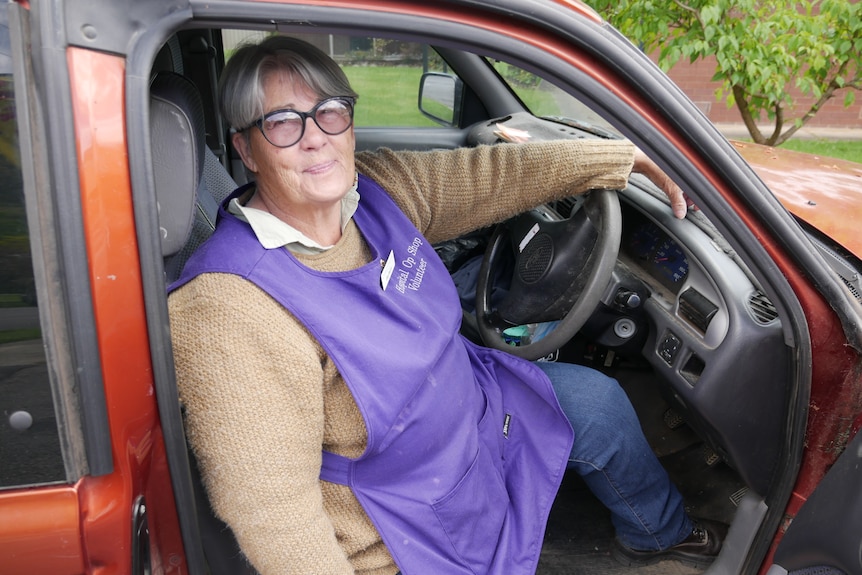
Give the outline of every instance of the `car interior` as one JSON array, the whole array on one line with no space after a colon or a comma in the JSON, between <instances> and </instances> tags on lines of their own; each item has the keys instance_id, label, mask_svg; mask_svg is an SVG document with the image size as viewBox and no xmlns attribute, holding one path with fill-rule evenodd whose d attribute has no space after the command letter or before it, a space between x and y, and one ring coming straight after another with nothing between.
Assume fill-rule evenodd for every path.
<instances>
[{"instance_id":1,"label":"car interior","mask_svg":"<svg viewBox=\"0 0 862 575\"><path fill-rule=\"evenodd\" d=\"M602 225L609 226L607 208L590 206L593 194L548 204L503 224L437 245L437 251L455 278L480 276L478 290L466 283L462 332L466 337L489 346L491 337L533 359L565 361L592 366L616 378L632 400L647 438L684 496L690 513L733 525L720 563L727 572L738 572L783 478L791 448L787 440L788 414L796 400L795 354L781 308L770 295L772 289L704 212L694 207L683 221L673 218L665 196L644 178L633 176L628 187L613 194L616 242L601 253L607 272L598 288L584 277L572 292L570 282L533 286L525 255L509 248L527 233L544 236L548 244L533 255L547 267L593 267L597 262L570 260L569 239L592 224L598 231L577 241L600 244ZM165 282L175 280L185 260L214 229L218 204L247 177L229 143L229 135L220 118L215 93L218 72L231 48L229 30L197 28L175 32L153 56L150 77L149 129ZM445 68L415 80L413 104L431 124L402 126L365 125L356 117L357 148L429 149L505 144L511 130L527 132L533 138L619 138L619 117L603 123L604 110L592 111L598 92L585 90L579 116L536 114L506 84L495 57L455 48L448 42L433 51ZM608 515L577 477L566 477L550 518L539 573L614 573L617 568L608 554L613 535ZM184 534L195 533L201 549L186 547L187 554L202 553L211 573L251 573L227 527L212 515L195 469L194 457L168 446L178 506L186 505ZM176 390L169 385L158 389L166 440L182 436L180 406L161 400ZM592 302L573 326L563 324L584 290L593 293ZM524 293L544 289L554 306L527 307ZM316 41L332 44L331 35L320 33ZM435 97L434 90L443 90L453 101ZM432 111L443 100L444 113Z\"/></svg>"}]
</instances>

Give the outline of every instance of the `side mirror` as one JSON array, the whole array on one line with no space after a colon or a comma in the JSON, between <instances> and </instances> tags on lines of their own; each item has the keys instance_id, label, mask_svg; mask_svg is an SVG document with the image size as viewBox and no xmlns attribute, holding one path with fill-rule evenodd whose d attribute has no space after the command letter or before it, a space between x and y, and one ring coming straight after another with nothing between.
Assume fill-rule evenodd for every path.
<instances>
[{"instance_id":1,"label":"side mirror","mask_svg":"<svg viewBox=\"0 0 862 575\"><path fill-rule=\"evenodd\" d=\"M460 115L461 102L463 87L462 80L452 75L437 73L424 73L421 78L418 105L420 111L426 116L440 124L449 127L455 126Z\"/></svg>"}]
</instances>

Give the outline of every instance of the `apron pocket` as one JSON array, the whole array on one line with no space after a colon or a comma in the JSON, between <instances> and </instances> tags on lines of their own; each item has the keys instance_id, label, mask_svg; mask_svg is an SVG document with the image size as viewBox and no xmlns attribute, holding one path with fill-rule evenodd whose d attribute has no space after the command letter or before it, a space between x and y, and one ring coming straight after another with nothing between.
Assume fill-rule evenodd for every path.
<instances>
[{"instance_id":1,"label":"apron pocket","mask_svg":"<svg viewBox=\"0 0 862 575\"><path fill-rule=\"evenodd\" d=\"M438 519L455 551L471 569L475 573L485 573L495 553L508 511L509 497L499 472L484 446L480 446L478 453L467 472L451 492L432 505Z\"/></svg>"}]
</instances>

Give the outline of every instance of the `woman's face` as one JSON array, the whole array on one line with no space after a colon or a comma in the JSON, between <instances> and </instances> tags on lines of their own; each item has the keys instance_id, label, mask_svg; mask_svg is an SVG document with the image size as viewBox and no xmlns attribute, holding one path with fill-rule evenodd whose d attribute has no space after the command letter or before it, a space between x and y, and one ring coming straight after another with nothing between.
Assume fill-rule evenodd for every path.
<instances>
[{"instance_id":1,"label":"woman's face","mask_svg":"<svg viewBox=\"0 0 862 575\"><path fill-rule=\"evenodd\" d=\"M267 196L267 201L274 202L284 211L300 212L331 209L339 206L340 201L353 184L355 176L354 152L355 142L353 127L338 135L325 134L311 118L305 120L305 129L301 139L295 144L286 148L275 147L266 140L260 130L254 127L247 132L248 138L241 134L235 134L234 142L246 166L255 173L258 192ZM264 113L287 108L307 112L318 103L318 97L306 86L284 73L273 73L264 80Z\"/></svg>"}]
</instances>

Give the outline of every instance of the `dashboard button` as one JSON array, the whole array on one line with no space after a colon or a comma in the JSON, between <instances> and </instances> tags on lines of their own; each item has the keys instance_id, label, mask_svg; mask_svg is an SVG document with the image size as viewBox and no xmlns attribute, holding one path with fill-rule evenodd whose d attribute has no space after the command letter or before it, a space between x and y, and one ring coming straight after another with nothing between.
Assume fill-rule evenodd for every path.
<instances>
[{"instance_id":1,"label":"dashboard button","mask_svg":"<svg viewBox=\"0 0 862 575\"><path fill-rule=\"evenodd\" d=\"M658 354L669 366L672 365L675 358L681 347L681 340L676 335L669 331L667 331L659 343L657 351Z\"/></svg>"}]
</instances>

